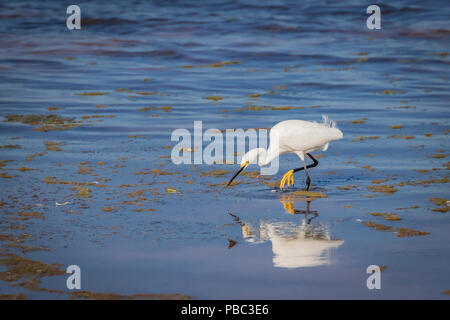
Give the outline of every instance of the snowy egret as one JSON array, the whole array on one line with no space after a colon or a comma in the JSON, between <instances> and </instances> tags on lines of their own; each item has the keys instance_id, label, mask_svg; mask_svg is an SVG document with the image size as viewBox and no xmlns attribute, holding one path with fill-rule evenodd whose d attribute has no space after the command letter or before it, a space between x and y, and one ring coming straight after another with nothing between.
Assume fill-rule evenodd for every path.
<instances>
[{"instance_id":1,"label":"snowy egret","mask_svg":"<svg viewBox=\"0 0 450 320\"><path fill-rule=\"evenodd\" d=\"M265 220L242 222L239 217L231 213L229 213L241 227L242 235L246 242L257 244L269 241L272 243L273 259L273 263L274 267L283 268L299 268L312 267L331 264L331 251L339 248L344 242L344 240L334 239L330 236L330 232L329 228L319 222L314 225L311 220L319 215L315 212L316 215L312 218L308 219L308 214L311 213L308 208L305 212L300 225L294 221L286 222L282 221L274 222L265 221Z\"/></svg>"},{"instance_id":2,"label":"snowy egret","mask_svg":"<svg viewBox=\"0 0 450 320\"><path fill-rule=\"evenodd\" d=\"M296 154L303 161L303 167L290 170L283 177L280 183L280 189L283 189L287 181L287 186L294 185L294 181L293 174L298 171L305 170L306 180L306 190L308 191L310 186L311 180L308 173L308 169L317 166L319 162L309 153L319 150L326 151L331 141L343 139L343 134L336 126L335 122L329 120L327 116L323 116L323 123L300 120L288 120L282 121L273 126L270 131L270 145L268 149L260 148L252 149L243 156L241 162L241 167L233 176L227 186L251 163L256 163L260 166L264 166L268 164L281 154L290 153ZM314 162L309 165L305 165L305 154Z\"/></svg>"}]
</instances>

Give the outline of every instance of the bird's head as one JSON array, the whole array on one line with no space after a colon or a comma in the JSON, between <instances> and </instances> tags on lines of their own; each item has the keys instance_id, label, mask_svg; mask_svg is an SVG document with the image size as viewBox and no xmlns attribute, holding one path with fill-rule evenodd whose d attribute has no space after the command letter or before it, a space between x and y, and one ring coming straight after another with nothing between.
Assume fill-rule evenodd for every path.
<instances>
[{"instance_id":1,"label":"bird's head","mask_svg":"<svg viewBox=\"0 0 450 320\"><path fill-rule=\"evenodd\" d=\"M241 162L241 166L243 166L245 164L257 164L261 166L262 159L262 155L266 153L266 150L263 148L256 148L249 151L242 157Z\"/></svg>"},{"instance_id":2,"label":"bird's head","mask_svg":"<svg viewBox=\"0 0 450 320\"><path fill-rule=\"evenodd\" d=\"M263 148L256 148L251 150L244 155L241 160L240 168L233 176L230 180L228 184L228 187L232 182L242 171L246 169L249 164L254 163L258 163L260 166L262 160L260 156L261 155L267 151Z\"/></svg>"}]
</instances>

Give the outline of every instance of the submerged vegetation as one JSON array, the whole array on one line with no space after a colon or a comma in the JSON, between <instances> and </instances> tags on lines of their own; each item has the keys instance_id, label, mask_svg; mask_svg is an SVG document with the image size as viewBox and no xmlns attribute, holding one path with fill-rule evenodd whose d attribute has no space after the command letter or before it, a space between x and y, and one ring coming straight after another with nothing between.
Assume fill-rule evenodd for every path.
<instances>
[{"instance_id":1,"label":"submerged vegetation","mask_svg":"<svg viewBox=\"0 0 450 320\"><path fill-rule=\"evenodd\" d=\"M55 130L68 130L75 127L78 127L79 125L75 120L75 118L63 118L57 115L20 115L14 114L5 116L5 120L2 122L15 122L37 126L37 127L32 130L45 132Z\"/></svg>"}]
</instances>

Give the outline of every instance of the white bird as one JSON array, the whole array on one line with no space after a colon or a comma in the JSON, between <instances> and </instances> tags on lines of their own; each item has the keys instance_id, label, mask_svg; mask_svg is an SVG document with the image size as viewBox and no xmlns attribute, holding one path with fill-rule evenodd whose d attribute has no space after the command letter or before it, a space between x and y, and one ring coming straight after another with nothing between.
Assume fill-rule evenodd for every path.
<instances>
[{"instance_id":1,"label":"white bird","mask_svg":"<svg viewBox=\"0 0 450 320\"><path fill-rule=\"evenodd\" d=\"M271 241L273 254L273 263L275 267L290 268L311 267L325 265L331 263L331 251L340 247L345 241L331 238L329 228L325 225L319 222L315 225L310 222L315 216L309 219L307 217L309 213L309 205L308 205L300 226L295 222L269 222L264 220L243 222L238 217L233 214L229 213L241 226L242 235L246 242L258 244Z\"/></svg>"},{"instance_id":2,"label":"white bird","mask_svg":"<svg viewBox=\"0 0 450 320\"><path fill-rule=\"evenodd\" d=\"M288 120L282 121L273 126L270 131L270 144L268 149L260 148L252 149L243 156L241 162L241 167L234 175L229 182L228 185L251 163L256 163L260 166L267 165L280 155L287 153L295 153L302 161L304 166L299 168L288 171L283 177L280 183L280 189L283 189L287 181L287 186L294 185L293 173L303 170L305 170L306 180L306 189L308 192L311 181L307 169L317 166L319 162L309 153L319 150L326 151L331 141L343 139L343 134L336 126L335 122L329 120L327 116L323 116L323 123L300 120ZM305 161L305 154L313 160L313 164L306 166Z\"/></svg>"}]
</instances>

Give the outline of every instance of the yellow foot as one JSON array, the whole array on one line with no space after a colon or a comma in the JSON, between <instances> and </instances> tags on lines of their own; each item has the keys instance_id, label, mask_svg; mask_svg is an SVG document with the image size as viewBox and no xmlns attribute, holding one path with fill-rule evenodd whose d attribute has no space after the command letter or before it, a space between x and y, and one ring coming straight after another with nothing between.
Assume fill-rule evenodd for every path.
<instances>
[{"instance_id":1,"label":"yellow foot","mask_svg":"<svg viewBox=\"0 0 450 320\"><path fill-rule=\"evenodd\" d=\"M294 185L293 170L290 170L284 175L280 183L280 189L283 189L287 181L287 186L289 187L291 183Z\"/></svg>"},{"instance_id":2,"label":"yellow foot","mask_svg":"<svg viewBox=\"0 0 450 320\"><path fill-rule=\"evenodd\" d=\"M283 195L281 202L283 204L284 208L285 209L287 213L291 214L295 214L294 205L295 201L294 200L292 196L292 198L284 196Z\"/></svg>"}]
</instances>

